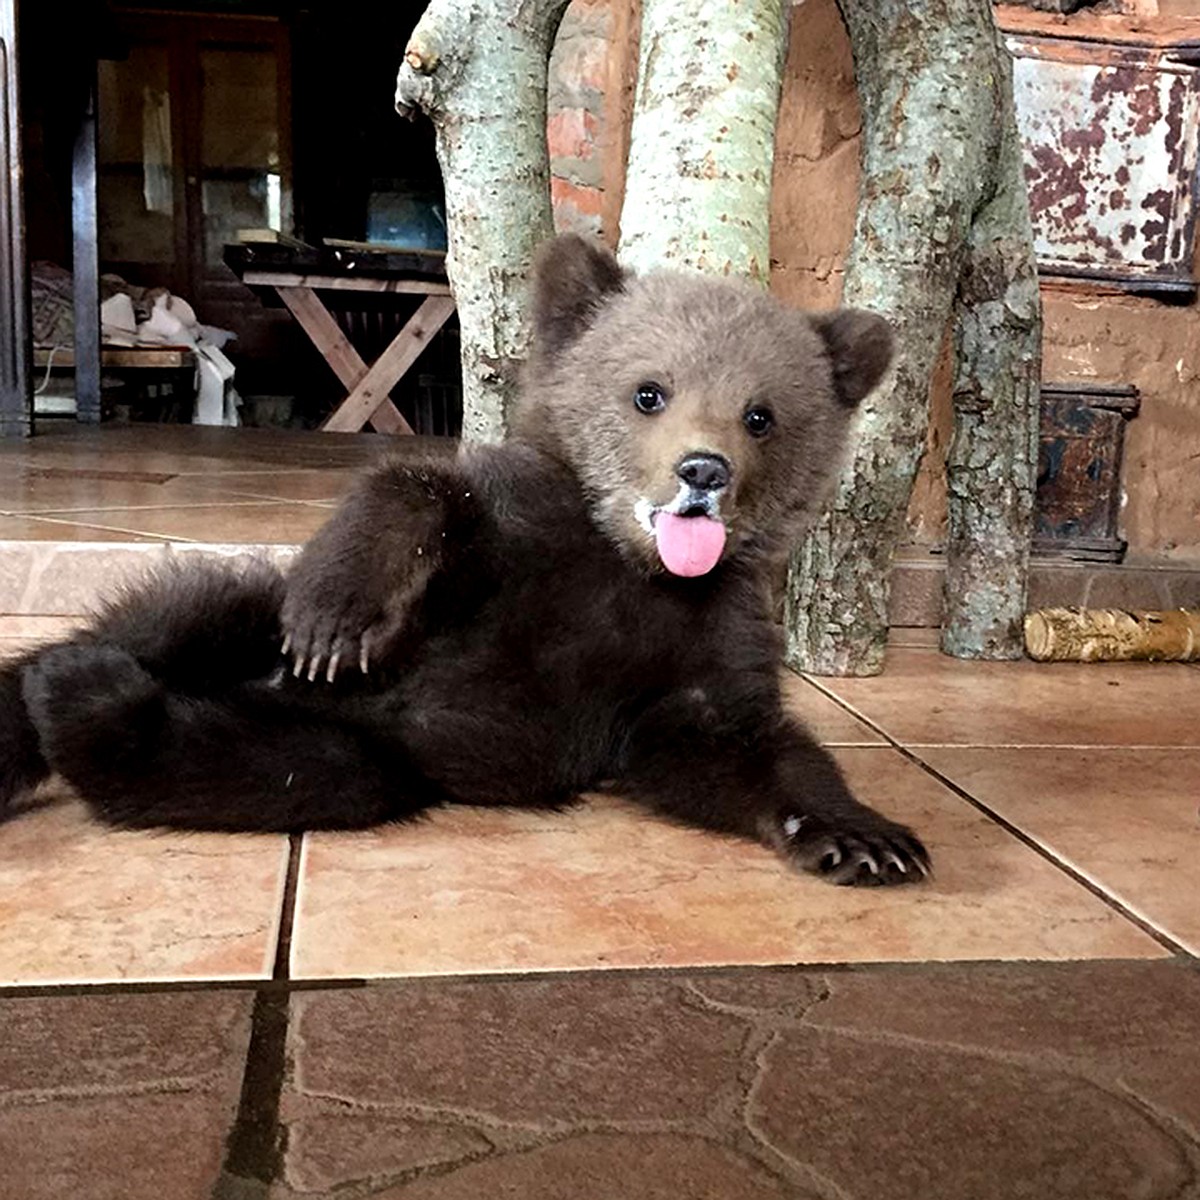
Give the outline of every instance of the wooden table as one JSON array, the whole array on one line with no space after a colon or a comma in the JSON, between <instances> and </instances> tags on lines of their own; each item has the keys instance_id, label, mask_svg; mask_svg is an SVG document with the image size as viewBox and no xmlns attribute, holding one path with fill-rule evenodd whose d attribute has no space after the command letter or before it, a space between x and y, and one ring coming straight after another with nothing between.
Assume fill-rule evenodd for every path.
<instances>
[{"instance_id":1,"label":"wooden table","mask_svg":"<svg viewBox=\"0 0 1200 1200\"><path fill-rule=\"evenodd\" d=\"M414 433L388 395L456 309L444 274L444 256L428 252L381 252L252 243L225 247L225 260L245 284L260 294L273 291L291 312L348 392L320 429L330 432L356 432L369 422L376 431L394 434ZM368 367L320 296L320 292L417 295L426 297L374 363Z\"/></svg>"}]
</instances>

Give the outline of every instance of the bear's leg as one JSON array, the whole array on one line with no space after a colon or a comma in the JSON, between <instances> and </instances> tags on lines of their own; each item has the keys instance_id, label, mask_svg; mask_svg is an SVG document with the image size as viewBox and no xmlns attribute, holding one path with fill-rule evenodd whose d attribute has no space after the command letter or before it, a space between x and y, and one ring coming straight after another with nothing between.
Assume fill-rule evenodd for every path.
<instances>
[{"instance_id":1,"label":"bear's leg","mask_svg":"<svg viewBox=\"0 0 1200 1200\"><path fill-rule=\"evenodd\" d=\"M204 559L165 566L111 599L89 628L74 635L58 649L94 650L101 642L124 651L168 689L197 697L222 692L237 684L268 675L281 660L279 614L283 596L282 575L269 564L251 563L240 567ZM34 650L0 666L0 817L14 802L46 778L50 771L23 696L23 678L27 670L57 648ZM63 696L63 726L72 704L93 704L96 696ZM131 695L107 697L117 710L131 706ZM89 673L98 680L104 677L93 665Z\"/></svg>"},{"instance_id":2,"label":"bear's leg","mask_svg":"<svg viewBox=\"0 0 1200 1200\"><path fill-rule=\"evenodd\" d=\"M22 695L22 675L26 666L34 660L35 654L27 654L4 664L0 669L0 819L4 816L9 803L33 788L49 775L49 767L40 751L37 732L29 718Z\"/></svg>"},{"instance_id":3,"label":"bear's leg","mask_svg":"<svg viewBox=\"0 0 1200 1200\"><path fill-rule=\"evenodd\" d=\"M219 694L240 682L267 677L281 661L282 632L279 615L284 593L283 577L277 569L265 563L234 564L204 559L163 567L109 602L84 636L122 648L167 688L190 695Z\"/></svg>"},{"instance_id":4,"label":"bear's leg","mask_svg":"<svg viewBox=\"0 0 1200 1200\"><path fill-rule=\"evenodd\" d=\"M335 714L298 709L271 695L266 685L249 685L219 697L184 696L169 690L125 650L108 644L84 641L58 646L39 654L23 670L24 703L46 762L68 780L101 818L120 825L268 831L360 827L411 814L432 801L420 798L419 781L397 777L398 769L363 733L337 721Z\"/></svg>"},{"instance_id":5,"label":"bear's leg","mask_svg":"<svg viewBox=\"0 0 1200 1200\"><path fill-rule=\"evenodd\" d=\"M877 885L916 882L930 874L930 857L918 837L906 827L892 821L854 799L832 758L790 721L772 722L769 731L707 730L680 712L678 721L664 720L660 711L651 730L646 728L632 741L626 767L616 790L660 813L711 830L755 838L779 850L793 865L840 885Z\"/></svg>"}]
</instances>

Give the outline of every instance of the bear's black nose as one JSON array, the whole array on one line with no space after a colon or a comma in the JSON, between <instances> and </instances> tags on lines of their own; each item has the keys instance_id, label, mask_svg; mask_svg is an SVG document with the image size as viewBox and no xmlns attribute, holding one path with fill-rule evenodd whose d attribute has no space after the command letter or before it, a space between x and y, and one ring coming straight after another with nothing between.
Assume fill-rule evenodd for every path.
<instances>
[{"instance_id":1,"label":"bear's black nose","mask_svg":"<svg viewBox=\"0 0 1200 1200\"><path fill-rule=\"evenodd\" d=\"M699 491L717 491L729 485L732 469L728 462L722 456L713 454L693 454L684 459L677 468L677 475L688 486Z\"/></svg>"}]
</instances>

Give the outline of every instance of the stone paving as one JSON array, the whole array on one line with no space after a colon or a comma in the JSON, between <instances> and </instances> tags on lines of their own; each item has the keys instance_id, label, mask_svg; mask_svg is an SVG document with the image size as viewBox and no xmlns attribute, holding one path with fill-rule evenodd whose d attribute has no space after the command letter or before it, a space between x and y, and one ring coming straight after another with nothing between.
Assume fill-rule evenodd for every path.
<instances>
[{"instance_id":1,"label":"stone paving","mask_svg":"<svg viewBox=\"0 0 1200 1200\"><path fill-rule=\"evenodd\" d=\"M348 988L265 992L266 1003L246 990L16 996L0 1000L0 1157L4 1200L198 1200L202 1198L475 1200L484 1197L617 1200L924 1200L928 1197L1183 1200L1200 1195L1200 978L1192 963L1164 961L578 973L542 977L414 980Z\"/></svg>"}]
</instances>

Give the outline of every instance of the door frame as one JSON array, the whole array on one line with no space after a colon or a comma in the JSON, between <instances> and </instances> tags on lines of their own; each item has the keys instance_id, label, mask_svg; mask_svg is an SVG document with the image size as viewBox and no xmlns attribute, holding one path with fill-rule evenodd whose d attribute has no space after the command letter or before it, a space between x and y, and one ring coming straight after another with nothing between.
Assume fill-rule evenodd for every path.
<instances>
[{"instance_id":1,"label":"door frame","mask_svg":"<svg viewBox=\"0 0 1200 1200\"><path fill-rule=\"evenodd\" d=\"M33 396L29 371L30 353L29 283L26 256L23 186L23 148L20 109L18 57L18 0L0 0L0 437L26 437L32 433Z\"/></svg>"}]
</instances>

